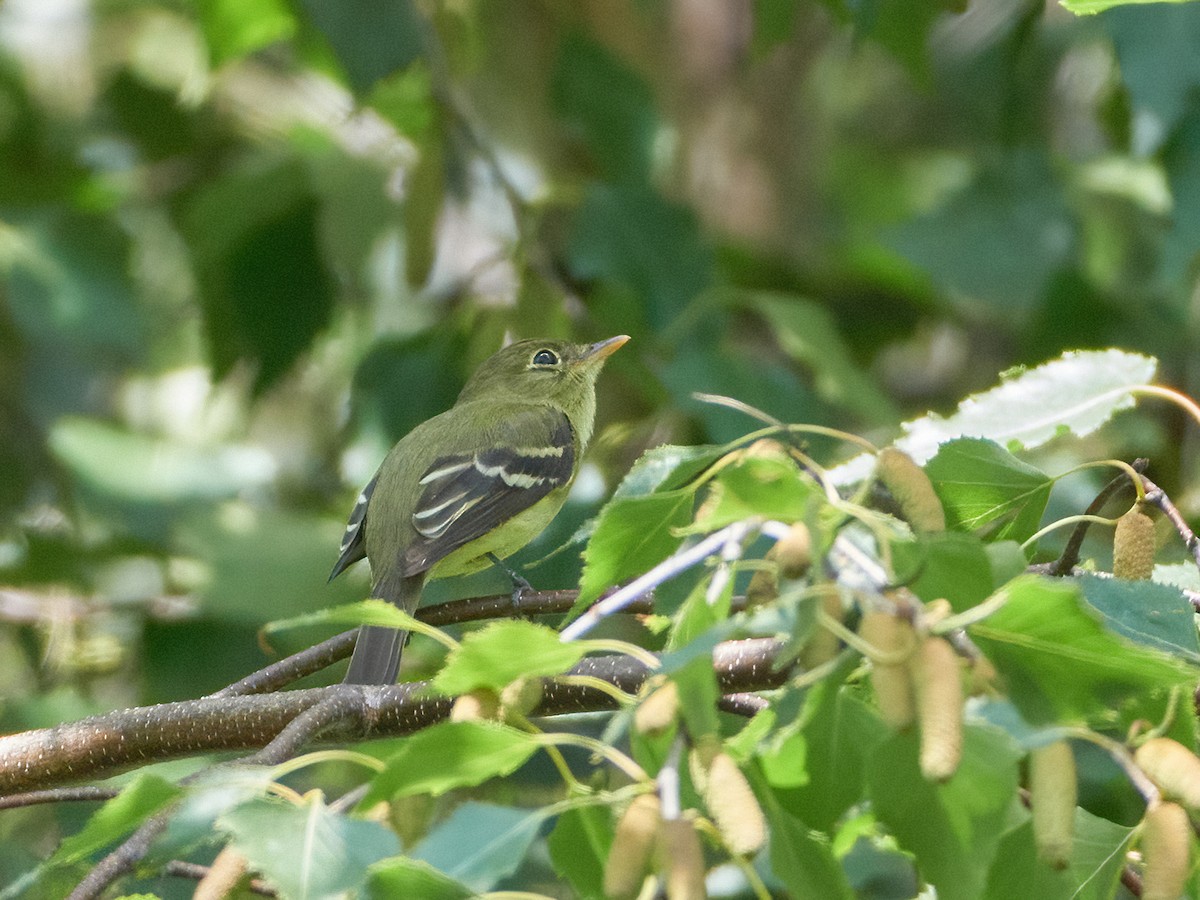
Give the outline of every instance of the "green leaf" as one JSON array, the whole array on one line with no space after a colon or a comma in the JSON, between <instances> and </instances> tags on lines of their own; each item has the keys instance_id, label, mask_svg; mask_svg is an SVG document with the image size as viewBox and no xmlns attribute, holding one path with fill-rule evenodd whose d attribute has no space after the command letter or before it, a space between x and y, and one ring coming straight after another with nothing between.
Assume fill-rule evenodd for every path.
<instances>
[{"instance_id":1,"label":"green leaf","mask_svg":"<svg viewBox=\"0 0 1200 900\"><path fill-rule=\"evenodd\" d=\"M1126 116L1152 118L1157 128L1137 143L1137 154L1152 157L1161 139L1171 134L1194 101L1194 92L1200 84L1200 37L1198 33L1200 10L1193 2L1178 2L1150 5L1123 3L1127 8L1114 9L1100 18L1099 23L1111 36L1120 69L1122 85L1128 93ZM1072 4L1089 5L1086 10L1068 6L1075 12L1096 12L1105 0L1072 0ZM1191 218L1195 213L1179 208L1177 197L1172 213Z\"/></svg>"},{"instance_id":2,"label":"green leaf","mask_svg":"<svg viewBox=\"0 0 1200 900\"><path fill-rule=\"evenodd\" d=\"M225 377L240 360L256 366L254 388L260 392L282 377L331 319L334 297L334 276L327 265L319 230L319 205L311 191L308 175L297 161L265 167L245 167L207 182L183 210L182 224L199 280L211 364L216 377Z\"/></svg>"},{"instance_id":3,"label":"green leaf","mask_svg":"<svg viewBox=\"0 0 1200 900\"><path fill-rule=\"evenodd\" d=\"M252 800L261 798L272 784L272 768L265 766L239 765L213 768L189 781L183 789L182 797L171 813L167 829L155 842L155 855L183 857L211 838L215 821L227 812Z\"/></svg>"},{"instance_id":4,"label":"green leaf","mask_svg":"<svg viewBox=\"0 0 1200 900\"><path fill-rule=\"evenodd\" d=\"M1070 870L1078 889L1074 897L1078 900L1107 900L1113 896L1125 863L1125 856L1136 829L1120 825L1077 807L1075 819L1075 838Z\"/></svg>"},{"instance_id":5,"label":"green leaf","mask_svg":"<svg viewBox=\"0 0 1200 900\"><path fill-rule=\"evenodd\" d=\"M468 349L467 341L459 329L447 327L433 327L404 338L386 337L376 341L358 365L354 375L352 396L354 418L358 426L379 434L380 444L389 447L419 424L451 407L463 385L462 360ZM406 397L405 403L395 403L395 397ZM411 386L420 383L421 391L412 391Z\"/></svg>"},{"instance_id":6,"label":"green leaf","mask_svg":"<svg viewBox=\"0 0 1200 900\"><path fill-rule=\"evenodd\" d=\"M970 634L1005 679L1013 703L1029 723L1076 722L1109 715L1112 709L1139 692L1162 690L1195 681L1195 672L1183 663L1159 651L1133 644L1107 630L1083 601L1077 584L1034 576L1023 576L1006 587L1007 601L985 620L969 627Z\"/></svg>"},{"instance_id":7,"label":"green leaf","mask_svg":"<svg viewBox=\"0 0 1200 900\"><path fill-rule=\"evenodd\" d=\"M51 409L38 411L43 416L62 407L66 398L46 394L48 388L74 388L72 369L89 359L87 371L107 357L124 365L139 360L146 349L146 323L140 314L130 272L132 267L129 235L113 219L75 213L46 212L21 214L15 210L6 214L6 229L0 249L0 274L5 280L6 323L35 345L71 357L59 357L57 367L47 372L66 385L30 384L31 400L45 402ZM77 398L71 397L67 409L88 408Z\"/></svg>"},{"instance_id":8,"label":"green leaf","mask_svg":"<svg viewBox=\"0 0 1200 900\"><path fill-rule=\"evenodd\" d=\"M643 574L677 550L682 539L673 532L691 521L695 490L684 488L644 496L610 501L602 510L594 533L585 551L585 564L580 583L580 593L573 610L583 609L609 588L619 584L624 580Z\"/></svg>"},{"instance_id":9,"label":"green leaf","mask_svg":"<svg viewBox=\"0 0 1200 900\"><path fill-rule=\"evenodd\" d=\"M1191 0L1060 0L1061 5L1070 11L1078 15L1091 15L1117 7L1142 5L1154 3L1187 3Z\"/></svg>"},{"instance_id":10,"label":"green leaf","mask_svg":"<svg viewBox=\"0 0 1200 900\"><path fill-rule=\"evenodd\" d=\"M846 5L851 9L856 29L876 41L893 55L920 85L928 87L930 79L929 49L931 32L953 1L937 0L875 0L875 2L861 4L853 3Z\"/></svg>"},{"instance_id":11,"label":"green leaf","mask_svg":"<svg viewBox=\"0 0 1200 900\"><path fill-rule=\"evenodd\" d=\"M1198 641L1194 610L1189 600L1176 588L1150 581L1132 581L1086 574L1074 579L1080 586L1087 603L1102 614L1109 628L1137 643L1185 657L1193 663L1200 663L1200 645Z\"/></svg>"},{"instance_id":12,"label":"green leaf","mask_svg":"<svg viewBox=\"0 0 1200 900\"><path fill-rule=\"evenodd\" d=\"M489 890L501 879L513 873L524 859L545 818L544 813L471 802L467 802L458 807L450 816L412 850L411 857L428 863L479 893Z\"/></svg>"},{"instance_id":13,"label":"green leaf","mask_svg":"<svg viewBox=\"0 0 1200 900\"><path fill-rule=\"evenodd\" d=\"M817 489L791 459L771 457L744 457L720 470L716 478L709 482L708 491L697 521L686 530L693 533L708 533L732 523L756 516L762 516L787 522L801 521L804 517Z\"/></svg>"},{"instance_id":14,"label":"green leaf","mask_svg":"<svg viewBox=\"0 0 1200 900\"><path fill-rule=\"evenodd\" d=\"M405 856L397 856L371 865L367 887L367 896L373 900L391 900L402 897L420 898L424 900L466 900L477 895L471 889L436 869L428 863Z\"/></svg>"},{"instance_id":15,"label":"green leaf","mask_svg":"<svg viewBox=\"0 0 1200 900\"><path fill-rule=\"evenodd\" d=\"M285 617L341 601L362 598L368 590L361 572L329 585L324 584L337 551L337 537L345 522L300 512L294 507L282 509L237 502L201 510L177 523L171 532L174 552L202 561L203 578L194 590L207 617L218 622L257 628L270 616ZM347 619L333 623L345 627L356 623Z\"/></svg>"},{"instance_id":16,"label":"green leaf","mask_svg":"<svg viewBox=\"0 0 1200 900\"><path fill-rule=\"evenodd\" d=\"M929 275L943 290L991 303L1012 314L1013 304L1039 296L1053 273L1069 263L1076 239L1076 225L1065 196L1064 179L1057 173L1045 146L1028 143L1016 150L972 157L976 165L967 184L928 212L887 230L884 241ZM896 16L905 16L905 4L896 3Z\"/></svg>"},{"instance_id":17,"label":"green leaf","mask_svg":"<svg viewBox=\"0 0 1200 900\"><path fill-rule=\"evenodd\" d=\"M205 0L198 4L201 22L214 67L242 57L269 45L292 37L296 30L296 22L285 0Z\"/></svg>"},{"instance_id":18,"label":"green leaf","mask_svg":"<svg viewBox=\"0 0 1200 900\"><path fill-rule=\"evenodd\" d=\"M954 415L944 418L934 415L903 425L906 437L896 443L922 463L943 441L961 435L979 435L1009 448L1035 448L1068 431L1082 438L1092 433L1119 411L1135 405L1131 390L1152 380L1157 366L1156 359L1111 348L1102 351L1070 351L1057 359L1031 369L1017 369L1005 374L1000 385L963 401Z\"/></svg>"},{"instance_id":19,"label":"green leaf","mask_svg":"<svg viewBox=\"0 0 1200 900\"><path fill-rule=\"evenodd\" d=\"M648 450L641 455L614 491L613 500L644 496L656 492L682 488L732 449L723 445L705 445L693 446L664 445Z\"/></svg>"},{"instance_id":20,"label":"green leaf","mask_svg":"<svg viewBox=\"0 0 1200 900\"><path fill-rule=\"evenodd\" d=\"M854 413L868 424L891 423L898 418L895 408L873 379L868 377L861 364L853 358L826 304L790 295L765 292L750 292L736 294L738 300L761 314L770 325L772 334L782 350L792 359L811 369L817 394L826 401Z\"/></svg>"},{"instance_id":21,"label":"green leaf","mask_svg":"<svg viewBox=\"0 0 1200 900\"><path fill-rule=\"evenodd\" d=\"M962 760L956 774L945 784L930 783L921 775L918 764L919 738L913 733L894 735L876 746L867 769L868 793L877 815L905 849L915 854L922 876L935 886L940 900L975 900L982 895L987 873L1017 795L1019 752L1003 733L991 727L966 726Z\"/></svg>"},{"instance_id":22,"label":"green leaf","mask_svg":"<svg viewBox=\"0 0 1200 900\"><path fill-rule=\"evenodd\" d=\"M781 804L816 828L830 832L843 814L861 799L869 760L874 747L889 735L888 729L873 710L843 687L842 679L831 675L811 689L804 702L803 719L799 732L803 739L805 752L802 759L787 759L787 742L763 750L772 757L763 761L764 772L777 788ZM795 770L803 765L804 782L797 784Z\"/></svg>"},{"instance_id":23,"label":"green leaf","mask_svg":"<svg viewBox=\"0 0 1200 900\"><path fill-rule=\"evenodd\" d=\"M1067 431L1081 437L1092 433L1117 412L1135 405L1131 389L1151 381L1158 363L1152 358L1115 349L1098 351L1069 351L1059 358L1028 370L1018 369L1006 373L999 386L961 401L956 412L946 418L933 413L901 425L904 434L894 445L908 453L920 465L931 459L943 443L961 437L985 438L1010 449L1034 448ZM840 484L862 480L869 474L874 460L865 454L831 471L831 477Z\"/></svg>"},{"instance_id":24,"label":"green leaf","mask_svg":"<svg viewBox=\"0 0 1200 900\"><path fill-rule=\"evenodd\" d=\"M568 810L560 815L553 830L546 840L556 874L567 880L578 895L585 898L603 898L603 872L613 839L612 813L607 806L592 805Z\"/></svg>"},{"instance_id":25,"label":"green leaf","mask_svg":"<svg viewBox=\"0 0 1200 900\"><path fill-rule=\"evenodd\" d=\"M797 17L798 5L788 0L753 0L753 9L752 18L754 30L751 42L751 52L753 59L757 62L791 37Z\"/></svg>"},{"instance_id":26,"label":"green leaf","mask_svg":"<svg viewBox=\"0 0 1200 900\"><path fill-rule=\"evenodd\" d=\"M93 853L116 842L131 832L149 817L162 809L180 795L180 788L154 774L144 772L137 775L131 783L123 789L119 795L107 801L90 817L82 830L65 838L47 862L47 866L67 865L84 859Z\"/></svg>"},{"instance_id":27,"label":"green leaf","mask_svg":"<svg viewBox=\"0 0 1200 900\"><path fill-rule=\"evenodd\" d=\"M676 667L670 657L664 660L663 672L670 675L677 687L681 714L690 734L694 737L702 735L719 733L719 723L717 704L720 693L713 667L710 651L693 659L681 666Z\"/></svg>"},{"instance_id":28,"label":"green leaf","mask_svg":"<svg viewBox=\"0 0 1200 900\"><path fill-rule=\"evenodd\" d=\"M91 489L119 501L138 504L162 505L231 498L240 491L261 488L272 480L275 474L275 465L268 455L254 448L231 446L203 449L187 444L145 436L92 419L63 417L56 422L49 436L50 448L58 460Z\"/></svg>"},{"instance_id":29,"label":"green leaf","mask_svg":"<svg viewBox=\"0 0 1200 900\"><path fill-rule=\"evenodd\" d=\"M1075 837L1070 866L1066 871L1055 871L1038 859L1031 824L1028 820L1005 834L992 864L984 900L1008 900L1017 896L1051 900L1070 898L1097 900L1108 900L1113 897L1124 863L1125 855L1133 830L1096 816L1077 806L1075 814Z\"/></svg>"},{"instance_id":30,"label":"green leaf","mask_svg":"<svg viewBox=\"0 0 1200 900\"><path fill-rule=\"evenodd\" d=\"M540 747L535 737L496 722L441 722L406 738L398 752L386 760L385 768L374 779L360 806L364 807L399 796L426 793L436 796L458 787L476 786L493 777L509 775L526 762Z\"/></svg>"},{"instance_id":31,"label":"green leaf","mask_svg":"<svg viewBox=\"0 0 1200 900\"><path fill-rule=\"evenodd\" d=\"M384 4L371 0L300 0L300 5L316 27L325 36L346 73L351 86L357 92L365 92L378 80L408 65L421 54L423 22L409 0L392 0Z\"/></svg>"},{"instance_id":32,"label":"green leaf","mask_svg":"<svg viewBox=\"0 0 1200 900\"><path fill-rule=\"evenodd\" d=\"M644 185L596 185L590 188L576 217L567 260L574 276L583 280L610 280L629 288L644 305L653 328L666 328L687 306L689 301L708 288L714 278L712 253L702 237L692 209L671 203Z\"/></svg>"},{"instance_id":33,"label":"green leaf","mask_svg":"<svg viewBox=\"0 0 1200 900\"><path fill-rule=\"evenodd\" d=\"M372 863L400 852L399 840L393 832L376 822L354 819L332 812L318 791L312 791L300 805L265 799L252 801L226 813L218 820L217 827L233 836L230 844L248 860L252 867L278 888L283 896L297 900L317 900L339 898L360 888L368 878L367 867Z\"/></svg>"},{"instance_id":34,"label":"green leaf","mask_svg":"<svg viewBox=\"0 0 1200 900\"><path fill-rule=\"evenodd\" d=\"M772 873L780 880L794 900L850 900L854 895L843 871L823 834L810 828L802 821L782 807L756 767L752 767L745 772L754 786L770 828L770 836L768 857Z\"/></svg>"},{"instance_id":35,"label":"green leaf","mask_svg":"<svg viewBox=\"0 0 1200 900\"><path fill-rule=\"evenodd\" d=\"M271 634L287 630L328 625L373 625L422 632L435 630L385 600L369 599L354 603L341 605L286 619L268 623L263 628L264 633Z\"/></svg>"},{"instance_id":36,"label":"green leaf","mask_svg":"<svg viewBox=\"0 0 1200 900\"><path fill-rule=\"evenodd\" d=\"M603 46L578 32L573 32L567 38L560 53L551 88L554 105L565 126L581 135L604 176L607 180L643 182L649 178L652 146L659 125L652 92L640 76L623 64Z\"/></svg>"},{"instance_id":37,"label":"green leaf","mask_svg":"<svg viewBox=\"0 0 1200 900\"><path fill-rule=\"evenodd\" d=\"M1200 239L1200 144L1200 109L1193 103L1164 148L1162 164L1166 170L1172 199L1170 214L1170 228L1164 238L1160 266L1163 278L1168 286L1177 290L1183 289L1192 272ZM1200 78L1200 66L1196 65L1197 46L1190 51L1185 64L1193 70L1191 91L1195 91ZM1191 25L1186 40L1195 45L1195 25ZM1165 60L1160 57L1160 63L1173 64L1175 60ZM1196 13L1193 8L1186 14L1194 18Z\"/></svg>"},{"instance_id":38,"label":"green leaf","mask_svg":"<svg viewBox=\"0 0 1200 900\"><path fill-rule=\"evenodd\" d=\"M874 900L909 900L921 895L913 859L895 848L888 841L877 838L859 837L842 858L842 864L856 897Z\"/></svg>"},{"instance_id":39,"label":"green leaf","mask_svg":"<svg viewBox=\"0 0 1200 900\"><path fill-rule=\"evenodd\" d=\"M985 545L976 536L957 532L945 532L918 536L915 540L893 543L892 549L897 582L905 583L923 601L928 602L941 598L947 599L957 613L980 603L992 593L994 582L991 561Z\"/></svg>"},{"instance_id":40,"label":"green leaf","mask_svg":"<svg viewBox=\"0 0 1200 900\"><path fill-rule=\"evenodd\" d=\"M983 900L1007 900L1018 897L1038 898L1038 900L1066 900L1074 896L1076 888L1071 871L1058 871L1039 860L1030 821L1006 832L1001 840L989 871Z\"/></svg>"},{"instance_id":41,"label":"green leaf","mask_svg":"<svg viewBox=\"0 0 1200 900\"><path fill-rule=\"evenodd\" d=\"M949 529L975 531L988 527L990 538L1023 541L1037 531L1053 482L1039 470L1021 461L990 440L960 438L942 445L925 468L943 505Z\"/></svg>"},{"instance_id":42,"label":"green leaf","mask_svg":"<svg viewBox=\"0 0 1200 900\"><path fill-rule=\"evenodd\" d=\"M588 648L577 643L563 643L554 630L526 621L504 621L490 624L465 636L459 646L450 652L443 667L434 678L433 685L437 690L451 696L482 688L498 691L519 678L526 676L551 676L563 673L580 660Z\"/></svg>"}]
</instances>

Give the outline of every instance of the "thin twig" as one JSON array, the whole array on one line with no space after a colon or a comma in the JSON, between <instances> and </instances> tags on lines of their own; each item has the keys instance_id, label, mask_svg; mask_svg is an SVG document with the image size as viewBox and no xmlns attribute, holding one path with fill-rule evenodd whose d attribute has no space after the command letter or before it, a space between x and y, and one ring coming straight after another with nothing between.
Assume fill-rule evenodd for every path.
<instances>
[{"instance_id":1,"label":"thin twig","mask_svg":"<svg viewBox=\"0 0 1200 900\"><path fill-rule=\"evenodd\" d=\"M60 788L33 791L0 797L0 810L52 803L69 802L99 802L111 799L120 793L120 789L94 786L80 786L76 787Z\"/></svg>"},{"instance_id":2,"label":"thin twig","mask_svg":"<svg viewBox=\"0 0 1200 900\"><path fill-rule=\"evenodd\" d=\"M1080 551L1091 522L1085 520L1078 523L1072 532L1060 556L1051 567L1047 574L1053 577L1064 577L1078 564ZM1085 515L1097 515L1115 494L1125 486L1130 484L1129 478L1123 471L1105 485L1085 510ZM1138 458L1130 465L1140 476L1149 465L1149 459Z\"/></svg>"},{"instance_id":3,"label":"thin twig","mask_svg":"<svg viewBox=\"0 0 1200 900\"><path fill-rule=\"evenodd\" d=\"M171 876L199 881L205 877L209 870L208 866L182 861L175 860L168 863L165 867L165 873ZM279 896L275 890L262 880L257 878L252 878L243 887L251 893L265 897L274 898Z\"/></svg>"},{"instance_id":4,"label":"thin twig","mask_svg":"<svg viewBox=\"0 0 1200 900\"><path fill-rule=\"evenodd\" d=\"M1188 525L1178 509L1163 490L1143 475L1142 480L1146 492L1145 501L1150 504L1156 506L1172 524L1198 567L1200 567L1200 540Z\"/></svg>"},{"instance_id":5,"label":"thin twig","mask_svg":"<svg viewBox=\"0 0 1200 900\"><path fill-rule=\"evenodd\" d=\"M349 656L352 650L359 630L350 629L269 665L208 696L214 699L272 692L317 672ZM456 600L421 608L414 614L418 620L436 626L511 617L515 608L511 592ZM517 612L524 616L534 616L560 614L570 610L578 596L578 590L524 591L517 601ZM624 609L624 613L643 615L653 613L653 592L634 600ZM734 597L733 607L737 609L744 605L744 598Z\"/></svg>"}]
</instances>

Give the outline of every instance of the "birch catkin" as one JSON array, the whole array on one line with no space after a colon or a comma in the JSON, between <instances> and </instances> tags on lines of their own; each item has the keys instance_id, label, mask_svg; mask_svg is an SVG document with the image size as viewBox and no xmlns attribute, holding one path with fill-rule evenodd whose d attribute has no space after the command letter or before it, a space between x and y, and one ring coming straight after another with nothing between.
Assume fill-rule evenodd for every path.
<instances>
[{"instance_id":1,"label":"birch catkin","mask_svg":"<svg viewBox=\"0 0 1200 900\"><path fill-rule=\"evenodd\" d=\"M1060 740L1031 752L1029 767L1029 786L1034 837L1039 856L1045 862L1055 868L1062 869L1069 865L1073 846L1075 813L1077 802L1077 782L1075 760L1068 741Z\"/></svg>"},{"instance_id":2,"label":"birch catkin","mask_svg":"<svg viewBox=\"0 0 1200 900\"><path fill-rule=\"evenodd\" d=\"M1130 580L1148 580L1153 574L1155 550L1155 532L1153 520L1142 509L1141 504L1137 504L1118 520L1114 534L1113 573L1115 577Z\"/></svg>"},{"instance_id":3,"label":"birch catkin","mask_svg":"<svg viewBox=\"0 0 1200 900\"><path fill-rule=\"evenodd\" d=\"M931 781L945 781L952 777L961 759L963 732L962 711L964 698L958 657L953 648L943 637L929 636L922 642L918 652L911 660L920 728L920 765L923 775Z\"/></svg>"},{"instance_id":4,"label":"birch catkin","mask_svg":"<svg viewBox=\"0 0 1200 900\"><path fill-rule=\"evenodd\" d=\"M1141 898L1145 900L1178 900L1183 895L1189 870L1192 831L1187 812L1175 802L1156 803L1146 812L1141 838L1141 847L1144 863Z\"/></svg>"},{"instance_id":5,"label":"birch catkin","mask_svg":"<svg viewBox=\"0 0 1200 900\"><path fill-rule=\"evenodd\" d=\"M661 824L661 808L658 795L652 793L640 795L634 799L618 821L609 854L605 863L603 883L605 895L613 900L626 900L637 896L648 872Z\"/></svg>"},{"instance_id":6,"label":"birch catkin","mask_svg":"<svg viewBox=\"0 0 1200 900\"><path fill-rule=\"evenodd\" d=\"M1135 751L1135 762L1164 794L1194 809L1200 809L1200 758L1181 744L1171 738L1157 737L1147 741Z\"/></svg>"},{"instance_id":7,"label":"birch catkin","mask_svg":"<svg viewBox=\"0 0 1200 900\"><path fill-rule=\"evenodd\" d=\"M867 610L863 614L858 630L860 635L882 658L872 660L870 676L881 716L888 725L897 730L908 727L915 720L915 701L912 674L905 655L915 652L917 638L910 622L890 613L878 610Z\"/></svg>"},{"instance_id":8,"label":"birch catkin","mask_svg":"<svg viewBox=\"0 0 1200 900\"><path fill-rule=\"evenodd\" d=\"M878 453L876 459L876 474L879 480L891 493L904 517L916 533L934 533L945 531L945 516L944 509L927 474L908 454L894 447L887 447Z\"/></svg>"}]
</instances>

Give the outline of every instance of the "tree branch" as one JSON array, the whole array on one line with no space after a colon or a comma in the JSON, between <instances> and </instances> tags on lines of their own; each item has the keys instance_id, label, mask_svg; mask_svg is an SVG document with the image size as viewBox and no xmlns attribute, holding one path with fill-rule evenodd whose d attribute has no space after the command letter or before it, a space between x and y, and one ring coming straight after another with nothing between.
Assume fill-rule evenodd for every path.
<instances>
[{"instance_id":1,"label":"tree branch","mask_svg":"<svg viewBox=\"0 0 1200 900\"><path fill-rule=\"evenodd\" d=\"M283 742L275 747L294 752L319 731L323 742L347 742L408 734L447 717L453 700L433 695L427 681L386 686L343 685L270 694L212 697L113 712L54 727L0 737L0 794L31 791L80 780L107 776L135 765L200 753L264 749L283 734ZM781 644L773 639L762 638L721 643L713 650L714 664L723 694L775 688L786 680L789 671L774 671L773 662ZM614 708L614 701L603 692L552 680L547 682L536 716ZM629 693L636 692L649 673L643 664L621 655L584 659L570 674L595 676ZM290 730L289 724L310 712Z\"/></svg>"},{"instance_id":2,"label":"tree branch","mask_svg":"<svg viewBox=\"0 0 1200 900\"><path fill-rule=\"evenodd\" d=\"M1070 574L1079 561L1080 550L1091 523L1085 520L1075 526L1060 556L1048 569L1047 574L1054 577L1061 577ZM1091 516L1098 515L1111 498L1126 485L1132 486L1129 478L1125 472L1121 472L1102 488L1086 509L1085 514ZM1149 464L1149 460L1145 458L1137 458L1130 466L1141 476Z\"/></svg>"},{"instance_id":3,"label":"tree branch","mask_svg":"<svg viewBox=\"0 0 1200 900\"><path fill-rule=\"evenodd\" d=\"M232 697L274 691L302 678L315 673L351 655L358 629L351 629L268 666L208 696L212 698ZM442 603L419 609L415 614L416 618L428 624L440 627L447 625L513 616L514 600L512 594L496 594ZM578 595L578 590L554 590L550 591L526 591L518 598L516 608L519 613L526 616L561 614L570 611ZM627 607L626 612L636 614L652 614L654 596L650 593ZM745 598L734 598L734 609L741 609Z\"/></svg>"}]
</instances>

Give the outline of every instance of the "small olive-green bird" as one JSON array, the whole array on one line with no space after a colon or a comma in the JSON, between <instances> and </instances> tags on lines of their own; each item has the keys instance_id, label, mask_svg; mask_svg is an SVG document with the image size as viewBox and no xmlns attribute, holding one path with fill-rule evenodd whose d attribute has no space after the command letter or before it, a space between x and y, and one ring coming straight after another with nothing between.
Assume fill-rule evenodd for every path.
<instances>
[{"instance_id":1,"label":"small olive-green bird","mask_svg":"<svg viewBox=\"0 0 1200 900\"><path fill-rule=\"evenodd\" d=\"M470 378L452 408L420 424L395 445L357 499L330 580L359 559L368 558L372 574L372 597L385 599L410 614L416 609L425 580L475 572L523 547L549 524L564 502L594 427L596 379L606 359L630 338L622 335L588 345L546 340L523 341L509 345L486 360ZM406 632L364 625L359 633L345 682L361 684L390 684L395 681Z\"/></svg>"}]
</instances>

